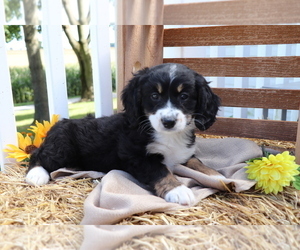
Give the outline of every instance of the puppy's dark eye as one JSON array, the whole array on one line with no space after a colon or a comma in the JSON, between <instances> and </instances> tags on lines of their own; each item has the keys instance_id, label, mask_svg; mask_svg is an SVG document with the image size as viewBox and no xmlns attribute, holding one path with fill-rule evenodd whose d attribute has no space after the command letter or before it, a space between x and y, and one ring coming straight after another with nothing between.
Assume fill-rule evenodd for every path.
<instances>
[{"instance_id":1,"label":"puppy's dark eye","mask_svg":"<svg viewBox=\"0 0 300 250\"><path fill-rule=\"evenodd\" d=\"M189 94L183 93L180 94L180 99L184 101L185 100L187 100L189 96L187 95Z\"/></svg>"},{"instance_id":2,"label":"puppy's dark eye","mask_svg":"<svg viewBox=\"0 0 300 250\"><path fill-rule=\"evenodd\" d=\"M160 96L158 93L152 93L151 95L151 99L157 101L155 100L159 100Z\"/></svg>"}]
</instances>

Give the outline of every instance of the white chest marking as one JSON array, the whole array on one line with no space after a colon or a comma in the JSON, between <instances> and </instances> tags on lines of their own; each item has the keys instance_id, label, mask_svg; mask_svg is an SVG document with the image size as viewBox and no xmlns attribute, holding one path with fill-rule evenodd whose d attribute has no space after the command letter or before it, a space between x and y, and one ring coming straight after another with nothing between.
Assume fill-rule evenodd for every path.
<instances>
[{"instance_id":1,"label":"white chest marking","mask_svg":"<svg viewBox=\"0 0 300 250\"><path fill-rule=\"evenodd\" d=\"M182 164L188 161L195 151L195 146L188 147L187 144L191 143L189 137L186 133L186 131L183 131L175 133L161 133L155 132L154 137L154 142L150 143L147 147L148 153L157 154L155 153L162 154L164 157L163 165L164 163L172 172L174 165Z\"/></svg>"}]
</instances>

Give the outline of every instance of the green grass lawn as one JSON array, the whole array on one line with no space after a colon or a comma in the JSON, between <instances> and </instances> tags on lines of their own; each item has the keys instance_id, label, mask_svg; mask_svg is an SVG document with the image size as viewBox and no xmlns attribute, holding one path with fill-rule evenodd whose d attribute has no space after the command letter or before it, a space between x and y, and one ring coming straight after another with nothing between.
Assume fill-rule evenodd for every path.
<instances>
[{"instance_id":1,"label":"green grass lawn","mask_svg":"<svg viewBox=\"0 0 300 250\"><path fill-rule=\"evenodd\" d=\"M75 119L82 118L86 116L88 114L94 114L95 112L94 102L79 102L75 103L69 104L69 114L70 118ZM17 130L19 132L27 131L27 130L32 123L33 122L34 114L34 109L29 109L31 110L26 110L16 111L15 116L16 116L16 120ZM113 105L114 111L117 107L117 100L115 97L113 100Z\"/></svg>"}]
</instances>

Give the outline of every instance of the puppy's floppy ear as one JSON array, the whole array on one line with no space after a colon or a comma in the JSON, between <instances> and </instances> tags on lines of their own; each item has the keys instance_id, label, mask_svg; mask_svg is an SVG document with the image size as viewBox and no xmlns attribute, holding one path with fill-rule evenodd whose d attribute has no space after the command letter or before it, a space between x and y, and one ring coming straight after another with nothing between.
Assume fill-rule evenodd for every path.
<instances>
[{"instance_id":1,"label":"puppy's floppy ear","mask_svg":"<svg viewBox=\"0 0 300 250\"><path fill-rule=\"evenodd\" d=\"M212 91L204 77L196 73L195 80L197 93L198 95L197 103L195 113L195 124L197 128L203 131L207 129L214 123L216 119L216 115L219 109L220 103L220 98L215 94Z\"/></svg>"},{"instance_id":2,"label":"puppy's floppy ear","mask_svg":"<svg viewBox=\"0 0 300 250\"><path fill-rule=\"evenodd\" d=\"M145 68L132 75L134 76L133 77L125 87L123 91L122 90L122 95L121 97L125 113L127 114L127 117L132 126L137 126L139 122L139 117L140 119L143 114L142 104L142 98L141 93L142 83L141 79L149 70L149 68Z\"/></svg>"}]
</instances>

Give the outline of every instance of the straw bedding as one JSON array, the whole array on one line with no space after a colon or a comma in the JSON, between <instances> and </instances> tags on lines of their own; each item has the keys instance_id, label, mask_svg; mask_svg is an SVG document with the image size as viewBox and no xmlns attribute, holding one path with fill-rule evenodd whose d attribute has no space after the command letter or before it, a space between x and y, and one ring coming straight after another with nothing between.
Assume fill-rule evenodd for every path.
<instances>
[{"instance_id":1,"label":"straw bedding","mask_svg":"<svg viewBox=\"0 0 300 250\"><path fill-rule=\"evenodd\" d=\"M252 249L273 250L284 250L299 249L300 243L299 245L300 235L296 226L283 226L285 227L275 226L197 226L199 227L194 227L176 231L167 235L148 235L126 242L118 250L143 249L172 249L176 250L185 249L206 249L219 250L224 249L228 250L237 249L254 250Z\"/></svg>"},{"instance_id":2,"label":"straw bedding","mask_svg":"<svg viewBox=\"0 0 300 250\"><path fill-rule=\"evenodd\" d=\"M0 226L0 249L5 250L26 250L55 249L67 250L71 249L79 249L80 245L83 240L83 227L76 225L52 225L30 226L18 226L9 225L5 226Z\"/></svg>"},{"instance_id":3,"label":"straw bedding","mask_svg":"<svg viewBox=\"0 0 300 250\"><path fill-rule=\"evenodd\" d=\"M201 201L197 206L181 210L162 213L152 213L136 214L121 221L118 225L195 225L199 227L191 228L192 232L187 234L177 232L173 235L165 236L163 240L159 237L145 235L142 239L136 239L122 245L121 249L139 249L137 245L146 249L155 249L155 244L164 244L172 250L172 245L176 245L178 249L183 249L187 242L208 249L209 244L218 242L224 245L219 249L233 249L229 239L222 237L222 233L230 233L235 232L241 237L235 244L243 249L254 249L247 240L247 236L251 240L253 229L251 225L275 225L255 228L257 232L258 244L263 244L267 236L271 236L275 240L285 231L284 235L291 241L300 242L296 226L278 227L280 225L299 225L300 219L300 192L292 188L286 188L283 193L276 195L267 195L257 192L253 189L243 193L218 193ZM65 241L63 241L64 249L76 249L72 244L78 245L82 236L82 226L73 227L71 225L78 225L83 217L83 204L85 199L95 186L97 181L86 179L73 180L68 178L40 187L33 187L28 185L23 181L26 168L13 164L7 165L6 172L0 172L0 225L18 225L17 230L31 230L31 225L52 225L69 226L68 232L73 235L77 235L75 243L69 244L67 235L63 234ZM294 143L262 140L255 140L259 144L263 144L278 149L287 149L293 151ZM0 227L0 246L2 250L3 243L13 237L9 227ZM53 232L53 228L38 226L33 229L39 231L40 235L49 235L49 230ZM224 227L224 225L240 225L240 229L233 227ZM53 246L61 244L52 239ZM202 225L218 225L218 227L206 227ZM259 249L273 249L268 247ZM294 248L281 248L285 250ZM55 228L60 232L61 228ZM29 249L39 249L37 248L25 248ZM194 240L194 235L198 240ZM245 248L241 246L250 246ZM5 249L14 249L9 247Z\"/></svg>"}]
</instances>

